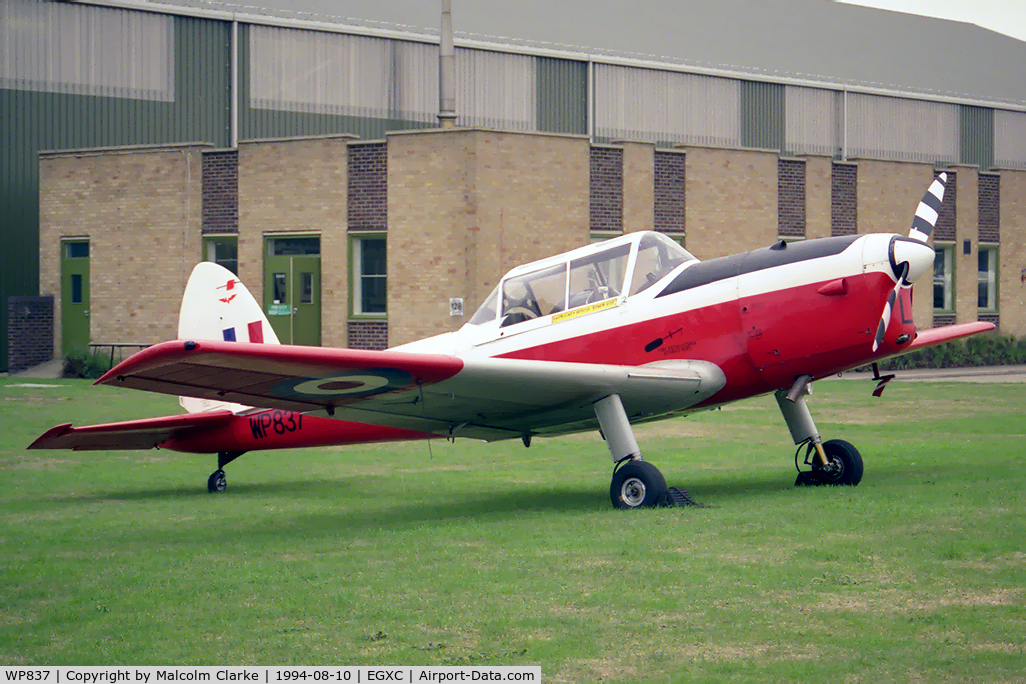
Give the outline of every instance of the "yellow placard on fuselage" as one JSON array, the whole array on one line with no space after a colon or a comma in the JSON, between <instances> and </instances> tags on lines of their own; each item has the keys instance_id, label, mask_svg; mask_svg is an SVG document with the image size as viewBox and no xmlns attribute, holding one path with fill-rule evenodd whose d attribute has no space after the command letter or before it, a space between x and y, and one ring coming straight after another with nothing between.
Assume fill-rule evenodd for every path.
<instances>
[{"instance_id":1,"label":"yellow placard on fuselage","mask_svg":"<svg viewBox=\"0 0 1026 684\"><path fill-rule=\"evenodd\" d=\"M618 298L610 298L602 301L575 308L564 312L553 314L551 322L556 323L575 318L581 316L590 314L617 306L618 302Z\"/></svg>"}]
</instances>

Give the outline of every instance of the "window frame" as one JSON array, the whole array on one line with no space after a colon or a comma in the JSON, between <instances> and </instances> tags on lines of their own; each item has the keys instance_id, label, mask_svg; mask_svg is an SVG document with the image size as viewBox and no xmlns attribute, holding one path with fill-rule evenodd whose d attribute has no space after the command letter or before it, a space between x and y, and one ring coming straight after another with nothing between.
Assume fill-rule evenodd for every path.
<instances>
[{"instance_id":1,"label":"window frame","mask_svg":"<svg viewBox=\"0 0 1026 684\"><path fill-rule=\"evenodd\" d=\"M955 295L956 289L955 258L955 242L940 242L933 245L937 254L946 254L945 261L945 280L946 292L944 298L944 307L936 307L936 294L937 276L934 275L933 285L934 289L933 302L933 314L948 314L955 313L956 300Z\"/></svg>"},{"instance_id":2,"label":"window frame","mask_svg":"<svg viewBox=\"0 0 1026 684\"><path fill-rule=\"evenodd\" d=\"M237 276L239 275L238 238L238 234L208 234L202 236L202 252L201 257L203 261L215 263L227 269ZM225 264L231 262L232 260L219 261L214 258L210 258L210 251L212 247L216 258L217 245L227 243L234 243L235 248L234 269Z\"/></svg>"},{"instance_id":3,"label":"window frame","mask_svg":"<svg viewBox=\"0 0 1026 684\"><path fill-rule=\"evenodd\" d=\"M621 231L611 230L591 230L589 233L589 244L595 244L603 242L610 239L621 237L625 234Z\"/></svg>"},{"instance_id":4,"label":"window frame","mask_svg":"<svg viewBox=\"0 0 1026 684\"><path fill-rule=\"evenodd\" d=\"M977 301L978 311L984 313L997 313L999 309L1000 277L999 259L1000 253L998 244L988 243L982 243L977 245ZM979 306L979 285L981 284L979 266L979 255L985 251L993 254L988 273L992 274L992 278L988 278L988 286L992 288L991 294L993 306L987 307L983 307Z\"/></svg>"},{"instance_id":5,"label":"window frame","mask_svg":"<svg viewBox=\"0 0 1026 684\"><path fill-rule=\"evenodd\" d=\"M348 262L348 307L350 318L356 320L387 320L388 316L387 305L388 279L387 256L387 235L385 231L369 231L365 232L352 233L348 234L349 257ZM362 262L361 243L368 239L379 239L384 241L386 253L386 267L384 276L386 297L385 312L365 312L361 310L362 278L362 273L358 273L358 268L362 270Z\"/></svg>"}]
</instances>

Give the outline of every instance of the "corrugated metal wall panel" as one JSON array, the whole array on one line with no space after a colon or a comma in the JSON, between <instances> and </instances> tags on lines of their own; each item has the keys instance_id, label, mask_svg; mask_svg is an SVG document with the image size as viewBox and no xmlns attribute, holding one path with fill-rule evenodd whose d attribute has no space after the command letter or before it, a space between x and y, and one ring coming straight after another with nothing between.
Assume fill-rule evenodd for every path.
<instances>
[{"instance_id":1,"label":"corrugated metal wall panel","mask_svg":"<svg viewBox=\"0 0 1026 684\"><path fill-rule=\"evenodd\" d=\"M163 140L210 142L219 147L226 147L230 142L230 23L183 17L175 17L176 49L175 54L176 74L175 85L176 115L169 123L173 128L170 137Z\"/></svg>"},{"instance_id":2,"label":"corrugated metal wall panel","mask_svg":"<svg viewBox=\"0 0 1026 684\"><path fill-rule=\"evenodd\" d=\"M785 107L786 115L784 148L788 153L838 156L843 142L843 133L841 129L843 125L843 92L824 89L790 86L785 87Z\"/></svg>"},{"instance_id":3,"label":"corrugated metal wall panel","mask_svg":"<svg viewBox=\"0 0 1026 684\"><path fill-rule=\"evenodd\" d=\"M537 112L536 117L538 130L548 132L586 135L588 131L587 111L588 97L588 71L586 62L542 57L535 58L537 91L536 98Z\"/></svg>"},{"instance_id":4,"label":"corrugated metal wall panel","mask_svg":"<svg viewBox=\"0 0 1026 684\"><path fill-rule=\"evenodd\" d=\"M219 146L228 145L228 24L224 22L72 4L16 0L0 0L0 75L4 80L0 95L0 245L0 339L0 370L7 367L7 297L38 295L39 215L38 151L203 140Z\"/></svg>"},{"instance_id":5,"label":"corrugated metal wall panel","mask_svg":"<svg viewBox=\"0 0 1026 684\"><path fill-rule=\"evenodd\" d=\"M960 159L959 148L960 137L958 105L854 93L848 93L848 127L849 155L854 156L922 162L954 162Z\"/></svg>"},{"instance_id":6,"label":"corrugated metal wall panel","mask_svg":"<svg viewBox=\"0 0 1026 684\"><path fill-rule=\"evenodd\" d=\"M171 101L174 97L173 18L165 15L74 4L17 0L0 0L0 67L0 87L34 91Z\"/></svg>"},{"instance_id":7,"label":"corrugated metal wall panel","mask_svg":"<svg viewBox=\"0 0 1026 684\"><path fill-rule=\"evenodd\" d=\"M741 142L743 146L757 148L783 150L785 141L785 87L779 84L749 81L740 81L740 112Z\"/></svg>"},{"instance_id":8,"label":"corrugated metal wall panel","mask_svg":"<svg viewBox=\"0 0 1026 684\"><path fill-rule=\"evenodd\" d=\"M456 48L456 96L457 126L478 126L531 131L537 130L535 68L535 58L524 55Z\"/></svg>"},{"instance_id":9,"label":"corrugated metal wall panel","mask_svg":"<svg viewBox=\"0 0 1026 684\"><path fill-rule=\"evenodd\" d=\"M630 139L651 141L668 146L683 143L706 145L738 146L741 142L739 109L740 89L738 80L658 70L595 64L595 136L601 140Z\"/></svg>"},{"instance_id":10,"label":"corrugated metal wall panel","mask_svg":"<svg viewBox=\"0 0 1026 684\"><path fill-rule=\"evenodd\" d=\"M1016 112L1004 110L994 110L994 143L995 147L994 162L996 166L1011 168L1026 168L1026 112Z\"/></svg>"},{"instance_id":11,"label":"corrugated metal wall panel","mask_svg":"<svg viewBox=\"0 0 1026 684\"><path fill-rule=\"evenodd\" d=\"M0 251L0 370L7 370L7 303L10 296L38 295L38 167L31 135L39 122L26 120L24 114L27 101L32 94L0 89L0 116L2 120L0 138ZM15 122L21 125L10 125Z\"/></svg>"},{"instance_id":12,"label":"corrugated metal wall panel","mask_svg":"<svg viewBox=\"0 0 1026 684\"><path fill-rule=\"evenodd\" d=\"M994 109L963 105L960 108L960 150L962 163L975 164L984 169L992 167L994 162Z\"/></svg>"},{"instance_id":13,"label":"corrugated metal wall panel","mask_svg":"<svg viewBox=\"0 0 1026 684\"><path fill-rule=\"evenodd\" d=\"M252 108L350 116L360 118L400 119L433 122L437 111L437 46L413 42L264 26L250 26L248 32L250 87L249 99Z\"/></svg>"},{"instance_id":14,"label":"corrugated metal wall panel","mask_svg":"<svg viewBox=\"0 0 1026 684\"><path fill-rule=\"evenodd\" d=\"M240 78L240 136L245 139L337 133L350 133L366 139L382 138L387 131L434 126L437 121L438 47L433 45L407 41L262 26L239 26Z\"/></svg>"}]
</instances>

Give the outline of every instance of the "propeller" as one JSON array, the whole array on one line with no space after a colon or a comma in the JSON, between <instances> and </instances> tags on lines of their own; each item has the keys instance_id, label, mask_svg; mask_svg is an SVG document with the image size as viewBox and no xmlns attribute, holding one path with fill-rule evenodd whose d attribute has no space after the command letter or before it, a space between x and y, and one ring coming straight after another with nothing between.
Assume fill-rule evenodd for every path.
<instances>
[{"instance_id":1,"label":"propeller","mask_svg":"<svg viewBox=\"0 0 1026 684\"><path fill-rule=\"evenodd\" d=\"M928 245L928 240L936 224L943 200L947 179L947 173L941 173L933 181L917 207L908 238L894 237L890 246L890 260L896 280L895 286L889 295L880 320L872 346L872 351L876 352L883 340L890 323L893 309L902 288L910 288L915 280L925 272L929 265L925 259L914 259L913 252L922 252L921 245ZM913 262L917 266L913 273Z\"/></svg>"}]
</instances>

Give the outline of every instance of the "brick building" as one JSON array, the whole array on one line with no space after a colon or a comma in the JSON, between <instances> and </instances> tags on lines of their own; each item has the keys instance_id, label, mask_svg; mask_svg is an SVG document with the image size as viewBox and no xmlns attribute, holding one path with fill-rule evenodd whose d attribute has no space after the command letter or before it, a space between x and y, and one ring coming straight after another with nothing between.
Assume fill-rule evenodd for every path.
<instances>
[{"instance_id":1,"label":"brick building","mask_svg":"<svg viewBox=\"0 0 1026 684\"><path fill-rule=\"evenodd\" d=\"M940 255L932 290L916 297L918 325L984 319L1015 335L1026 334L1023 306L1026 83L1005 65L1026 62L1026 44L973 26L828 2L781 0L683 4L671 17L623 12L611 1L549 5L543 22L529 8L482 2L456 8L454 130L439 130L439 39L434 5L343 2L339 11L370 13L361 20L319 15L312 0L294 0L283 10L222 0L0 0L0 112L0 236L0 370L14 370L38 357L38 320L52 320L55 356L92 343L151 343L174 336L179 298L192 264L207 258L238 272L265 306L280 338L303 343L379 348L450 329L465 317L511 265L624 232L653 229L675 236L700 258L712 258L775 241L874 231L903 231L931 175L945 168L955 176L936 237ZM27 297L53 302L51 315L16 321ZM939 62L938 44L961 47Z\"/></svg>"},{"instance_id":2,"label":"brick building","mask_svg":"<svg viewBox=\"0 0 1026 684\"><path fill-rule=\"evenodd\" d=\"M345 135L242 142L237 152L194 146L53 152L41 155L41 242L47 246L80 239L89 240L92 340L154 342L175 338L179 299L194 262L214 255L203 242L235 241L233 267L254 292L263 290L269 313L277 267L268 267L278 240L317 242L316 253L296 257L319 262L311 298L319 320L318 335L295 342L376 349L399 344L460 327L508 268L622 232L657 230L678 238L699 258L712 258L788 240L871 232L906 232L917 202L936 172L935 164L865 159L840 162L824 156L782 157L778 151L687 146L667 150L642 141L595 145L584 136L457 128L393 133L381 141L361 141ZM1012 334L1026 334L1018 265L1026 260L1026 170L982 173L974 166L955 166L936 236L938 250L950 267L950 281L916 286L915 317L919 327L987 318ZM59 250L41 250L41 290L61 307ZM994 248L996 260L992 308L980 309L981 252ZM359 291L376 276L384 276L384 298L377 310ZM383 274L367 261L365 244L380 243L384 250ZM934 299L931 287L947 288L948 306ZM451 315L451 299L463 300L463 315ZM62 348L59 325L54 349Z\"/></svg>"}]
</instances>

